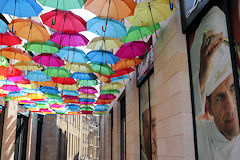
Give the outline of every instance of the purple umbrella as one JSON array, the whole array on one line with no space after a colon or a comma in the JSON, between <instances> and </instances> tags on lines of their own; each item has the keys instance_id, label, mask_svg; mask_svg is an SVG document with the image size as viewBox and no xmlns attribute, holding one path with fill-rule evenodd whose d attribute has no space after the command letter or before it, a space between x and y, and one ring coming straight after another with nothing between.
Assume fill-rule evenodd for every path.
<instances>
[{"instance_id":1,"label":"purple umbrella","mask_svg":"<svg viewBox=\"0 0 240 160\"><path fill-rule=\"evenodd\" d=\"M89 94L94 94L99 92L93 87L80 87L78 91L79 92Z\"/></svg>"},{"instance_id":2,"label":"purple umbrella","mask_svg":"<svg viewBox=\"0 0 240 160\"><path fill-rule=\"evenodd\" d=\"M150 51L150 46L146 43L142 41L132 41L134 42L129 42L122 45L119 49L115 55L120 58L135 58L135 57L144 55L146 52Z\"/></svg>"},{"instance_id":3,"label":"purple umbrella","mask_svg":"<svg viewBox=\"0 0 240 160\"><path fill-rule=\"evenodd\" d=\"M61 59L57 54L46 53L42 53L38 55L33 58L34 61L39 64L47 66L55 67L59 67L64 65L64 61L62 60Z\"/></svg>"},{"instance_id":4,"label":"purple umbrella","mask_svg":"<svg viewBox=\"0 0 240 160\"><path fill-rule=\"evenodd\" d=\"M60 32L55 32L50 38L52 42L56 43L63 46L75 46L73 47L80 46L85 46L87 45L89 41L84 35L77 33Z\"/></svg>"},{"instance_id":5,"label":"purple umbrella","mask_svg":"<svg viewBox=\"0 0 240 160\"><path fill-rule=\"evenodd\" d=\"M88 104L93 104L95 102L84 101L80 101L79 104L90 105Z\"/></svg>"},{"instance_id":6,"label":"purple umbrella","mask_svg":"<svg viewBox=\"0 0 240 160\"><path fill-rule=\"evenodd\" d=\"M112 100L116 98L116 96L112 94L101 94L98 98L98 99L103 100Z\"/></svg>"},{"instance_id":7,"label":"purple umbrella","mask_svg":"<svg viewBox=\"0 0 240 160\"><path fill-rule=\"evenodd\" d=\"M9 91L13 92L13 91L17 92L22 90L22 88L21 88L16 85L2 85L4 86L0 87L0 89L7 91Z\"/></svg>"},{"instance_id":8,"label":"purple umbrella","mask_svg":"<svg viewBox=\"0 0 240 160\"><path fill-rule=\"evenodd\" d=\"M64 95L63 94L62 98L71 99L69 100L78 99L80 98L77 96Z\"/></svg>"}]
</instances>

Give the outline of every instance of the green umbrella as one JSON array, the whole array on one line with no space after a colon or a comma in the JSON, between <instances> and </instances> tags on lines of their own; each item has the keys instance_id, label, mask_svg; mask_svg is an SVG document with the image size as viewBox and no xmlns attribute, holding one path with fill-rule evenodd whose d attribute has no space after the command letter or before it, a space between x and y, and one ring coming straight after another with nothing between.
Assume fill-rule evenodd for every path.
<instances>
[{"instance_id":1,"label":"green umbrella","mask_svg":"<svg viewBox=\"0 0 240 160\"><path fill-rule=\"evenodd\" d=\"M43 109L49 108L51 107L47 104L36 104L36 108Z\"/></svg>"},{"instance_id":2,"label":"green umbrella","mask_svg":"<svg viewBox=\"0 0 240 160\"><path fill-rule=\"evenodd\" d=\"M50 76L51 77L60 77L69 78L71 76L70 72L66 69L62 67L49 67L43 72L46 74Z\"/></svg>"},{"instance_id":3,"label":"green umbrella","mask_svg":"<svg viewBox=\"0 0 240 160\"><path fill-rule=\"evenodd\" d=\"M9 63L7 59L3 56L0 56L1 60L0 58L0 66L9 67Z\"/></svg>"},{"instance_id":4,"label":"green umbrella","mask_svg":"<svg viewBox=\"0 0 240 160\"><path fill-rule=\"evenodd\" d=\"M114 72L109 65L102 64L96 63L91 62L91 63L88 64L92 67L92 68L94 71L95 72L106 75L110 75L114 74Z\"/></svg>"},{"instance_id":5,"label":"green umbrella","mask_svg":"<svg viewBox=\"0 0 240 160\"><path fill-rule=\"evenodd\" d=\"M78 80L77 83L79 86L94 86L100 83L96 80Z\"/></svg>"},{"instance_id":6,"label":"green umbrella","mask_svg":"<svg viewBox=\"0 0 240 160\"><path fill-rule=\"evenodd\" d=\"M46 98L57 99L62 99L60 95L56 94L44 93L44 96L48 97Z\"/></svg>"},{"instance_id":7,"label":"green umbrella","mask_svg":"<svg viewBox=\"0 0 240 160\"><path fill-rule=\"evenodd\" d=\"M80 110L83 111L93 111L95 110L91 107L81 107Z\"/></svg>"},{"instance_id":8,"label":"green umbrella","mask_svg":"<svg viewBox=\"0 0 240 160\"><path fill-rule=\"evenodd\" d=\"M147 27L135 26L131 26L128 31L127 34L127 36L122 37L121 41L125 42L125 43L133 41L139 40L154 33L155 32L154 27L155 25L155 29L158 30L160 29L160 27L159 23L157 23L153 26Z\"/></svg>"},{"instance_id":9,"label":"green umbrella","mask_svg":"<svg viewBox=\"0 0 240 160\"><path fill-rule=\"evenodd\" d=\"M87 1L85 0L36 0L40 3L45 6L46 6L62 10L66 11L64 10L77 9L81 9L84 4Z\"/></svg>"},{"instance_id":10,"label":"green umbrella","mask_svg":"<svg viewBox=\"0 0 240 160\"><path fill-rule=\"evenodd\" d=\"M101 89L100 94L115 94L120 93L120 91L116 89L112 89L114 90L102 90Z\"/></svg>"},{"instance_id":11,"label":"green umbrella","mask_svg":"<svg viewBox=\"0 0 240 160\"><path fill-rule=\"evenodd\" d=\"M29 42L25 44L24 45L23 47L28 51L39 53L56 53L60 50L59 49L56 43L49 41L44 42L46 43L40 42Z\"/></svg>"}]
</instances>

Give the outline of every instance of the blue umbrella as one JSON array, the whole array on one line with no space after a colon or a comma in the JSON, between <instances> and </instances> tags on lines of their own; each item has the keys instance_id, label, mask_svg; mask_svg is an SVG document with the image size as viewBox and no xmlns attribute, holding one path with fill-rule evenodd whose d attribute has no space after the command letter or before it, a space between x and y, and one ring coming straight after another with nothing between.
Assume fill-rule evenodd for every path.
<instances>
[{"instance_id":1,"label":"blue umbrella","mask_svg":"<svg viewBox=\"0 0 240 160\"><path fill-rule=\"evenodd\" d=\"M74 72L71 77L75 79L82 80L96 80L97 78L97 76L93 73L88 73Z\"/></svg>"},{"instance_id":2,"label":"blue umbrella","mask_svg":"<svg viewBox=\"0 0 240 160\"><path fill-rule=\"evenodd\" d=\"M122 75L122 76L111 78L110 77L111 82L115 82L120 81L127 79L129 79L129 76L127 75Z\"/></svg>"},{"instance_id":3,"label":"blue umbrella","mask_svg":"<svg viewBox=\"0 0 240 160\"><path fill-rule=\"evenodd\" d=\"M108 105L98 105L94 106L94 111L108 111L109 108Z\"/></svg>"},{"instance_id":4,"label":"blue umbrella","mask_svg":"<svg viewBox=\"0 0 240 160\"><path fill-rule=\"evenodd\" d=\"M46 101L34 101L35 104L46 104L48 102Z\"/></svg>"},{"instance_id":5,"label":"blue umbrella","mask_svg":"<svg viewBox=\"0 0 240 160\"><path fill-rule=\"evenodd\" d=\"M51 77L41 71L32 71L28 73L27 73L24 78L32 81L37 81L41 82L46 81L50 81L51 79Z\"/></svg>"},{"instance_id":6,"label":"blue umbrella","mask_svg":"<svg viewBox=\"0 0 240 160\"><path fill-rule=\"evenodd\" d=\"M14 97L23 96L27 95L27 93L17 92L10 92L10 94L9 92L7 96L10 97Z\"/></svg>"},{"instance_id":7,"label":"blue umbrella","mask_svg":"<svg viewBox=\"0 0 240 160\"><path fill-rule=\"evenodd\" d=\"M9 29L7 24L2 20L0 18L0 33L4 33Z\"/></svg>"},{"instance_id":8,"label":"blue umbrella","mask_svg":"<svg viewBox=\"0 0 240 160\"><path fill-rule=\"evenodd\" d=\"M4 80L0 80L0 85L15 85L17 84L11 81L9 81L6 79Z\"/></svg>"},{"instance_id":9,"label":"blue umbrella","mask_svg":"<svg viewBox=\"0 0 240 160\"><path fill-rule=\"evenodd\" d=\"M65 47L61 49L60 48L59 52L56 53L60 58L74 63L85 63L89 61L90 61L86 54L85 53L85 52L79 49L72 47Z\"/></svg>"},{"instance_id":10,"label":"blue umbrella","mask_svg":"<svg viewBox=\"0 0 240 160\"><path fill-rule=\"evenodd\" d=\"M77 91L65 90L61 90L61 92L59 92L63 95L75 96L79 96L79 93Z\"/></svg>"},{"instance_id":11,"label":"blue umbrella","mask_svg":"<svg viewBox=\"0 0 240 160\"><path fill-rule=\"evenodd\" d=\"M79 98L79 102L95 102L96 100L95 99L91 99Z\"/></svg>"},{"instance_id":12,"label":"blue umbrella","mask_svg":"<svg viewBox=\"0 0 240 160\"><path fill-rule=\"evenodd\" d=\"M67 108L67 110L69 110L75 112L80 112L80 106L76 104L69 104L64 107Z\"/></svg>"},{"instance_id":13,"label":"blue umbrella","mask_svg":"<svg viewBox=\"0 0 240 160\"><path fill-rule=\"evenodd\" d=\"M23 89L19 92L26 93L34 93L38 94L42 92L38 89L33 89L21 88Z\"/></svg>"},{"instance_id":14,"label":"blue umbrella","mask_svg":"<svg viewBox=\"0 0 240 160\"><path fill-rule=\"evenodd\" d=\"M23 107L26 108L36 108L36 105L34 104L24 104Z\"/></svg>"},{"instance_id":15,"label":"blue umbrella","mask_svg":"<svg viewBox=\"0 0 240 160\"><path fill-rule=\"evenodd\" d=\"M44 87L40 87L39 91L40 89L41 92L53 94L58 94L59 92L57 88L55 87L43 86Z\"/></svg>"},{"instance_id":16,"label":"blue umbrella","mask_svg":"<svg viewBox=\"0 0 240 160\"><path fill-rule=\"evenodd\" d=\"M39 13L44 9L34 0L1 0L0 3L0 13L4 13L15 16L20 17L35 17L39 15Z\"/></svg>"},{"instance_id":17,"label":"blue umbrella","mask_svg":"<svg viewBox=\"0 0 240 160\"><path fill-rule=\"evenodd\" d=\"M96 34L97 34L102 37L107 37L120 38L127 35L126 28L122 22L112 19L106 18L100 18L96 17L87 21L87 30Z\"/></svg>"},{"instance_id":18,"label":"blue umbrella","mask_svg":"<svg viewBox=\"0 0 240 160\"><path fill-rule=\"evenodd\" d=\"M118 60L119 62L119 58L112 53L111 51L105 50L93 50L95 51L91 51L87 54L88 56L91 60L91 62L103 64L115 64Z\"/></svg>"}]
</instances>

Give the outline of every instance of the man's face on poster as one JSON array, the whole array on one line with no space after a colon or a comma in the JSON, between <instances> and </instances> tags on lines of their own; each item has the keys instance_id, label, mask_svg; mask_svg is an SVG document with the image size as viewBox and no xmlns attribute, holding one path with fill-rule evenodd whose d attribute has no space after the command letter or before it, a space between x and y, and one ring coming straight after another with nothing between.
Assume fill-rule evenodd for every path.
<instances>
[{"instance_id":1,"label":"man's face on poster","mask_svg":"<svg viewBox=\"0 0 240 160\"><path fill-rule=\"evenodd\" d=\"M239 134L239 125L237 108L235 92L235 88L232 74L230 74L213 92L210 96L210 98L207 102L209 107L209 113L214 117L214 121L219 131L229 140L230 140Z\"/></svg>"},{"instance_id":2,"label":"man's face on poster","mask_svg":"<svg viewBox=\"0 0 240 160\"><path fill-rule=\"evenodd\" d=\"M151 158L151 153L152 155L152 160L156 160L157 158L157 154L156 133L156 113L155 108L157 107L151 107L151 142L150 139L150 135L149 130L150 124L149 109L148 109L144 112L142 116L143 116L143 129L144 143L145 153L148 159L150 160ZM152 154L151 151L150 146L152 146Z\"/></svg>"}]
</instances>

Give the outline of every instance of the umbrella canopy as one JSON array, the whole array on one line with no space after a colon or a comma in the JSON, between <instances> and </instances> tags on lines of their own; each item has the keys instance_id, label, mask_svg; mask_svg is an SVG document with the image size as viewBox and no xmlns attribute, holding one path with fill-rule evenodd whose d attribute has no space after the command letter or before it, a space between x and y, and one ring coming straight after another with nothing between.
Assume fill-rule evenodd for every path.
<instances>
[{"instance_id":1,"label":"umbrella canopy","mask_svg":"<svg viewBox=\"0 0 240 160\"><path fill-rule=\"evenodd\" d=\"M96 80L78 80L77 83L79 86L95 86L99 84L100 83Z\"/></svg>"},{"instance_id":2,"label":"umbrella canopy","mask_svg":"<svg viewBox=\"0 0 240 160\"><path fill-rule=\"evenodd\" d=\"M112 89L114 90L102 90L101 89L100 94L116 94L120 93L120 91L116 89Z\"/></svg>"},{"instance_id":3,"label":"umbrella canopy","mask_svg":"<svg viewBox=\"0 0 240 160\"><path fill-rule=\"evenodd\" d=\"M10 66L4 69L3 72L2 72L5 77L6 77L21 76L23 72L20 70L16 68L14 68L11 64Z\"/></svg>"},{"instance_id":4,"label":"umbrella canopy","mask_svg":"<svg viewBox=\"0 0 240 160\"><path fill-rule=\"evenodd\" d=\"M111 81L111 82L115 82L120 81L131 78L127 75L122 75L122 76L111 78L110 77Z\"/></svg>"},{"instance_id":5,"label":"umbrella canopy","mask_svg":"<svg viewBox=\"0 0 240 160\"><path fill-rule=\"evenodd\" d=\"M59 57L67 61L69 61L75 63L86 63L86 62L90 61L86 54L85 53L85 52L79 49L72 47L64 47L57 53L56 53Z\"/></svg>"},{"instance_id":6,"label":"umbrella canopy","mask_svg":"<svg viewBox=\"0 0 240 160\"><path fill-rule=\"evenodd\" d=\"M127 34L128 35L123 37L122 36L121 41L125 42L125 43L134 41L142 39L147 36L148 36L152 34L156 31L160 29L160 25L161 24L157 23L153 26L148 27L136 26L131 26L128 31Z\"/></svg>"},{"instance_id":7,"label":"umbrella canopy","mask_svg":"<svg viewBox=\"0 0 240 160\"><path fill-rule=\"evenodd\" d=\"M81 107L80 110L83 111L93 111L95 110L91 107Z\"/></svg>"},{"instance_id":8,"label":"umbrella canopy","mask_svg":"<svg viewBox=\"0 0 240 160\"><path fill-rule=\"evenodd\" d=\"M112 19L106 18L100 18L96 17L87 21L87 30L94 33L99 35L101 37L107 37L120 38L127 35L126 28L122 22Z\"/></svg>"},{"instance_id":9,"label":"umbrella canopy","mask_svg":"<svg viewBox=\"0 0 240 160\"><path fill-rule=\"evenodd\" d=\"M46 6L59 9L61 10L65 10L76 9L82 8L83 4L84 6L85 0L36 0L40 3L45 6Z\"/></svg>"},{"instance_id":10,"label":"umbrella canopy","mask_svg":"<svg viewBox=\"0 0 240 160\"><path fill-rule=\"evenodd\" d=\"M41 71L30 71L32 72L28 72L25 76L25 77L23 78L28 79L32 81L39 81L37 82L50 81L51 79L51 77Z\"/></svg>"},{"instance_id":11,"label":"umbrella canopy","mask_svg":"<svg viewBox=\"0 0 240 160\"><path fill-rule=\"evenodd\" d=\"M29 70L33 71L37 70L41 70L44 68L41 66L39 66L35 64L31 61L22 61L18 62L13 65L14 67L19 69L23 71L25 70Z\"/></svg>"},{"instance_id":12,"label":"umbrella canopy","mask_svg":"<svg viewBox=\"0 0 240 160\"><path fill-rule=\"evenodd\" d=\"M9 62L8 61L4 56L0 56L0 66L8 67L9 66Z\"/></svg>"},{"instance_id":13,"label":"umbrella canopy","mask_svg":"<svg viewBox=\"0 0 240 160\"><path fill-rule=\"evenodd\" d=\"M50 37L49 33L47 31L44 26L40 23L33 21L35 20L29 19L18 19L14 20L10 23L8 25L10 29L11 32L15 33L15 35L22 38L27 40L31 42L46 42Z\"/></svg>"},{"instance_id":14,"label":"umbrella canopy","mask_svg":"<svg viewBox=\"0 0 240 160\"><path fill-rule=\"evenodd\" d=\"M0 7L0 13L3 13L19 17L33 17L38 16L38 14L44 9L34 0L1 0Z\"/></svg>"},{"instance_id":15,"label":"umbrella canopy","mask_svg":"<svg viewBox=\"0 0 240 160\"><path fill-rule=\"evenodd\" d=\"M52 77L58 77L69 78L71 75L69 71L62 67L49 67L43 72L46 74Z\"/></svg>"},{"instance_id":16,"label":"umbrella canopy","mask_svg":"<svg viewBox=\"0 0 240 160\"><path fill-rule=\"evenodd\" d=\"M108 111L109 108L108 105L98 105L94 106L94 111Z\"/></svg>"},{"instance_id":17,"label":"umbrella canopy","mask_svg":"<svg viewBox=\"0 0 240 160\"><path fill-rule=\"evenodd\" d=\"M4 33L9 29L7 24L2 20L0 18L0 33Z\"/></svg>"},{"instance_id":18,"label":"umbrella canopy","mask_svg":"<svg viewBox=\"0 0 240 160\"><path fill-rule=\"evenodd\" d=\"M173 9L170 8L169 1L167 0L153 0L153 1L142 3L138 3L135 9L134 14L133 16L127 17L127 19L131 24L133 26L151 26L154 24L165 20L176 10L175 5L174 5Z\"/></svg>"},{"instance_id":19,"label":"umbrella canopy","mask_svg":"<svg viewBox=\"0 0 240 160\"><path fill-rule=\"evenodd\" d=\"M115 70L115 73L110 76L110 78L118 77L124 75L128 74L134 71L136 71L132 68L126 68L128 69Z\"/></svg>"},{"instance_id":20,"label":"umbrella canopy","mask_svg":"<svg viewBox=\"0 0 240 160\"><path fill-rule=\"evenodd\" d=\"M1 48L0 53L1 55L9 59L15 59L21 61L32 61L32 59L30 55L26 52L18 48L8 47L6 47L2 49Z\"/></svg>"},{"instance_id":21,"label":"umbrella canopy","mask_svg":"<svg viewBox=\"0 0 240 160\"><path fill-rule=\"evenodd\" d=\"M79 86L77 84L69 85L64 84L66 85L58 84L58 88L59 88L63 90L68 90L75 91L79 89Z\"/></svg>"},{"instance_id":22,"label":"umbrella canopy","mask_svg":"<svg viewBox=\"0 0 240 160\"><path fill-rule=\"evenodd\" d=\"M131 59L120 59L117 63L112 66L112 69L117 70L131 68L131 67L135 67L141 63L142 61L141 59L137 58L133 58Z\"/></svg>"},{"instance_id":23,"label":"umbrella canopy","mask_svg":"<svg viewBox=\"0 0 240 160\"><path fill-rule=\"evenodd\" d=\"M119 48L124 44L123 42L116 38L106 37L98 37L94 38L88 45L87 48L94 50L110 50L114 49Z\"/></svg>"},{"instance_id":24,"label":"umbrella canopy","mask_svg":"<svg viewBox=\"0 0 240 160\"><path fill-rule=\"evenodd\" d=\"M67 95L63 95L62 98L71 99L77 99L78 101L79 97L77 96L73 96Z\"/></svg>"},{"instance_id":25,"label":"umbrella canopy","mask_svg":"<svg viewBox=\"0 0 240 160\"><path fill-rule=\"evenodd\" d=\"M113 94L103 94L99 96L98 99L103 100L112 100L116 98L117 97Z\"/></svg>"},{"instance_id":26,"label":"umbrella canopy","mask_svg":"<svg viewBox=\"0 0 240 160\"><path fill-rule=\"evenodd\" d=\"M79 102L95 102L96 100L95 99L91 99L79 98Z\"/></svg>"},{"instance_id":27,"label":"umbrella canopy","mask_svg":"<svg viewBox=\"0 0 240 160\"><path fill-rule=\"evenodd\" d=\"M108 75L103 74L95 73L97 75L98 79L99 80L104 83L110 83L110 76Z\"/></svg>"},{"instance_id":28,"label":"umbrella canopy","mask_svg":"<svg viewBox=\"0 0 240 160\"><path fill-rule=\"evenodd\" d=\"M103 90L107 90L120 89L124 87L125 85L119 82L115 82L106 84L104 86L103 85L101 89Z\"/></svg>"},{"instance_id":29,"label":"umbrella canopy","mask_svg":"<svg viewBox=\"0 0 240 160\"><path fill-rule=\"evenodd\" d=\"M62 66L64 65L64 61L56 54L46 53L42 53L38 55L33 58L33 60L37 63L45 66L58 67Z\"/></svg>"},{"instance_id":30,"label":"umbrella canopy","mask_svg":"<svg viewBox=\"0 0 240 160\"><path fill-rule=\"evenodd\" d=\"M44 95L46 98L57 99L61 99L61 96L57 94L48 93L44 93Z\"/></svg>"},{"instance_id":31,"label":"umbrella canopy","mask_svg":"<svg viewBox=\"0 0 240 160\"><path fill-rule=\"evenodd\" d=\"M68 70L76 72L89 73L90 73L94 72L92 68L89 64L85 63L69 63L64 66L67 70Z\"/></svg>"},{"instance_id":32,"label":"umbrella canopy","mask_svg":"<svg viewBox=\"0 0 240 160\"><path fill-rule=\"evenodd\" d=\"M93 87L80 87L78 91L79 92L88 94L86 93L90 94L94 94L99 92Z\"/></svg>"},{"instance_id":33,"label":"umbrella canopy","mask_svg":"<svg viewBox=\"0 0 240 160\"><path fill-rule=\"evenodd\" d=\"M21 88L16 85L2 85L4 86L0 87L0 89L7 91L13 92L13 91L17 92L22 90L22 88Z\"/></svg>"},{"instance_id":34,"label":"umbrella canopy","mask_svg":"<svg viewBox=\"0 0 240 160\"><path fill-rule=\"evenodd\" d=\"M56 32L52 35L51 36L51 41L58 44L62 46L75 46L73 47L80 46L86 46L88 44L89 40L83 35L79 33L60 32Z\"/></svg>"},{"instance_id":35,"label":"umbrella canopy","mask_svg":"<svg viewBox=\"0 0 240 160\"><path fill-rule=\"evenodd\" d=\"M17 83L26 84L30 84L30 81L25 79L24 80L24 75L19 76L7 77L7 80Z\"/></svg>"},{"instance_id":36,"label":"umbrella canopy","mask_svg":"<svg viewBox=\"0 0 240 160\"><path fill-rule=\"evenodd\" d=\"M91 94L81 93L79 96L79 98L90 99L95 99L96 97L96 95L95 94Z\"/></svg>"},{"instance_id":37,"label":"umbrella canopy","mask_svg":"<svg viewBox=\"0 0 240 160\"><path fill-rule=\"evenodd\" d=\"M71 77L75 79L82 80L96 80L97 78L97 76L93 73L88 73L74 72Z\"/></svg>"},{"instance_id":38,"label":"umbrella canopy","mask_svg":"<svg viewBox=\"0 0 240 160\"><path fill-rule=\"evenodd\" d=\"M84 8L92 12L98 16L99 17L108 18L112 18L118 20L120 20L126 17L133 15L135 7L136 7L136 2L135 2L132 0L89 0L85 3Z\"/></svg>"},{"instance_id":39,"label":"umbrella canopy","mask_svg":"<svg viewBox=\"0 0 240 160\"><path fill-rule=\"evenodd\" d=\"M53 82L65 85L66 84L67 85L71 85L76 84L76 81L72 78L71 77L67 78L57 77L52 77L52 80Z\"/></svg>"},{"instance_id":40,"label":"umbrella canopy","mask_svg":"<svg viewBox=\"0 0 240 160\"><path fill-rule=\"evenodd\" d=\"M59 92L63 95L77 96L80 94L76 91L65 90L61 90L61 92Z\"/></svg>"},{"instance_id":41,"label":"umbrella canopy","mask_svg":"<svg viewBox=\"0 0 240 160\"><path fill-rule=\"evenodd\" d=\"M69 11L56 10L58 9L51 11L44 14L40 16L44 24L57 31L73 33L77 33L82 31L86 31L86 21L79 16Z\"/></svg>"},{"instance_id":42,"label":"umbrella canopy","mask_svg":"<svg viewBox=\"0 0 240 160\"><path fill-rule=\"evenodd\" d=\"M114 74L114 72L110 67L110 66L103 64L93 63L89 63L89 64L92 68L94 71L95 72L106 75L110 75Z\"/></svg>"},{"instance_id":43,"label":"umbrella canopy","mask_svg":"<svg viewBox=\"0 0 240 160\"><path fill-rule=\"evenodd\" d=\"M146 43L142 41L132 41L134 42L130 42L126 43L120 47L120 48L115 55L120 58L135 58L135 57L144 55L146 52L150 51L150 46Z\"/></svg>"},{"instance_id":44,"label":"umbrella canopy","mask_svg":"<svg viewBox=\"0 0 240 160\"><path fill-rule=\"evenodd\" d=\"M0 33L0 45L5 45L9 46L21 44L22 40L18 37L17 37L13 34L10 32L6 32L4 33Z\"/></svg>"},{"instance_id":45,"label":"umbrella canopy","mask_svg":"<svg viewBox=\"0 0 240 160\"><path fill-rule=\"evenodd\" d=\"M42 42L29 42L25 44L24 45L23 47L28 51L39 53L55 53L59 51L59 49L57 45L58 44L54 44L56 43L49 41L44 42L46 43Z\"/></svg>"},{"instance_id":46,"label":"umbrella canopy","mask_svg":"<svg viewBox=\"0 0 240 160\"><path fill-rule=\"evenodd\" d=\"M115 64L118 60L119 62L119 58L114 55L111 51L105 50L93 50L95 51L90 51L87 55L91 60L91 62L103 64Z\"/></svg>"},{"instance_id":47,"label":"umbrella canopy","mask_svg":"<svg viewBox=\"0 0 240 160\"><path fill-rule=\"evenodd\" d=\"M34 81L34 83L39 85L42 86L56 87L57 85L58 84L52 81L44 81L40 82Z\"/></svg>"},{"instance_id":48,"label":"umbrella canopy","mask_svg":"<svg viewBox=\"0 0 240 160\"><path fill-rule=\"evenodd\" d=\"M57 88L56 87L52 87L44 86L42 88L41 86L39 90L41 91L41 92L53 94L59 94L59 92Z\"/></svg>"}]
</instances>

